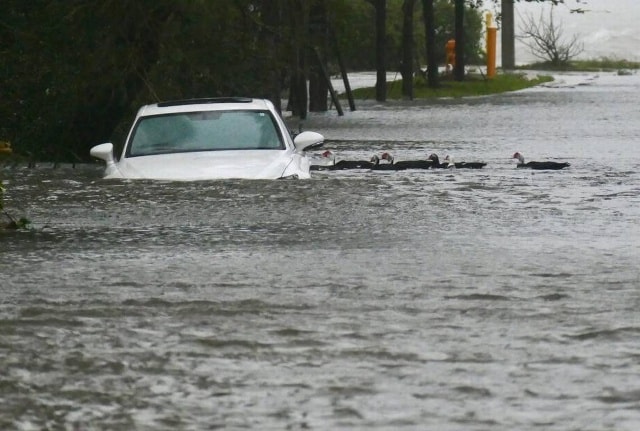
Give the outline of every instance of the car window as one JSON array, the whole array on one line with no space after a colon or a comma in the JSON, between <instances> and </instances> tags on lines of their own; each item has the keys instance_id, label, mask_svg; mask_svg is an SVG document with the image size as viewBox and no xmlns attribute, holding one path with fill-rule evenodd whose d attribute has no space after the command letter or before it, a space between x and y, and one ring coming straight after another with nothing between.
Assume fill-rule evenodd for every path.
<instances>
[{"instance_id":1,"label":"car window","mask_svg":"<svg viewBox=\"0 0 640 431\"><path fill-rule=\"evenodd\" d=\"M201 151L257 149L283 149L284 145L281 135L276 126L275 120L268 111L235 111L210 111L183 113L145 117L140 119L135 127L127 149L127 156L136 156L167 153Z\"/></svg>"},{"instance_id":2,"label":"car window","mask_svg":"<svg viewBox=\"0 0 640 431\"><path fill-rule=\"evenodd\" d=\"M195 132L185 115L164 115L153 117L145 117L140 120L136 126L128 150L129 156L155 154L166 152L175 152L180 146L180 142L186 141L193 136Z\"/></svg>"}]
</instances>

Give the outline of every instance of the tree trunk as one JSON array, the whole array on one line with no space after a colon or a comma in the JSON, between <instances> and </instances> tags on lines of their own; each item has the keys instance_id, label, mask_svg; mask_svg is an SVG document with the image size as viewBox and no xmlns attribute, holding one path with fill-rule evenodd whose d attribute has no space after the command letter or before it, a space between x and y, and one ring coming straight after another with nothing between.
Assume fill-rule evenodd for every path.
<instances>
[{"instance_id":1,"label":"tree trunk","mask_svg":"<svg viewBox=\"0 0 640 431\"><path fill-rule=\"evenodd\" d=\"M502 69L515 69L515 52L514 7L514 0L502 0L501 4L502 24L501 42Z\"/></svg>"},{"instance_id":2,"label":"tree trunk","mask_svg":"<svg viewBox=\"0 0 640 431\"><path fill-rule=\"evenodd\" d=\"M377 72L376 89L376 101L386 101L387 86L386 81L386 62L385 58L386 44L386 0L375 0L376 18L376 68Z\"/></svg>"},{"instance_id":3,"label":"tree trunk","mask_svg":"<svg viewBox=\"0 0 640 431\"><path fill-rule=\"evenodd\" d=\"M279 61L274 61L267 72L269 76L268 81L267 97L275 106L279 113L282 113L282 99L281 101L282 85L281 74L282 72ZM279 28L283 26L282 19L282 6L279 1L274 5L265 5L265 24L270 28ZM263 31L263 35L265 43L265 49L268 51L271 58L276 59L280 58L278 46L279 48L281 41L278 33L271 31Z\"/></svg>"},{"instance_id":4,"label":"tree trunk","mask_svg":"<svg viewBox=\"0 0 640 431\"><path fill-rule=\"evenodd\" d=\"M344 85L346 94L349 102L350 110L355 111L356 109L352 91L348 78L347 70L341 52L337 37L332 26L329 29L331 43L333 47L333 51L337 59Z\"/></svg>"},{"instance_id":5,"label":"tree trunk","mask_svg":"<svg viewBox=\"0 0 640 431\"><path fill-rule=\"evenodd\" d=\"M306 31L308 28L308 10L303 2L294 1L292 5L291 21L293 38L292 57L292 69L290 83L290 89L289 104L292 114L301 118L306 120L308 103L307 78L308 71L306 58L308 35Z\"/></svg>"},{"instance_id":6,"label":"tree trunk","mask_svg":"<svg viewBox=\"0 0 640 431\"><path fill-rule=\"evenodd\" d=\"M401 67L402 83L402 91L403 97L412 100L414 96L413 79L413 58L414 46L413 23L415 0L404 0L403 7L403 22L402 45L402 63Z\"/></svg>"},{"instance_id":7,"label":"tree trunk","mask_svg":"<svg viewBox=\"0 0 640 431\"><path fill-rule=\"evenodd\" d=\"M322 0L313 5L310 12L310 39L312 44L319 52L318 61L311 61L309 67L309 111L314 112L324 112L328 110L328 86L323 73L323 64L318 63L320 61L324 62L324 68L326 71L326 61L328 50L328 28L326 2Z\"/></svg>"},{"instance_id":8,"label":"tree trunk","mask_svg":"<svg viewBox=\"0 0 640 431\"><path fill-rule=\"evenodd\" d=\"M454 68L454 79L457 81L463 81L465 73L465 63L464 52L465 48L464 31L464 12L465 4L464 0L455 0L455 36L456 44L455 48L456 60Z\"/></svg>"},{"instance_id":9,"label":"tree trunk","mask_svg":"<svg viewBox=\"0 0 640 431\"><path fill-rule=\"evenodd\" d=\"M425 25L426 45L427 67L427 78L429 87L434 88L438 87L439 84L438 79L438 61L435 40L436 39L435 30L434 0L423 0L423 18Z\"/></svg>"},{"instance_id":10,"label":"tree trunk","mask_svg":"<svg viewBox=\"0 0 640 431\"><path fill-rule=\"evenodd\" d=\"M293 114L298 116L302 119L306 119L308 111L308 91L307 87L306 56L306 49L300 48L296 57L296 62L297 66L295 76L293 83L295 89L295 93Z\"/></svg>"}]
</instances>

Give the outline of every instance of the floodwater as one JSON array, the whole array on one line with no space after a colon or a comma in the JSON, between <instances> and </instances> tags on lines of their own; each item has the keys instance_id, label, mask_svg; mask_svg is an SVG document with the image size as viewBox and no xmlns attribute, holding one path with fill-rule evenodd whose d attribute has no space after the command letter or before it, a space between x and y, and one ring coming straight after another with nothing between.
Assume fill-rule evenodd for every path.
<instances>
[{"instance_id":1,"label":"floodwater","mask_svg":"<svg viewBox=\"0 0 640 431\"><path fill-rule=\"evenodd\" d=\"M640 145L639 75L561 75L552 85L505 95L434 102L358 102L356 112L314 114L298 127L326 134L326 148L345 158L359 158L389 150L397 160L449 153L459 161L486 161L482 170L375 172L319 172L307 181L224 181L191 183L101 180L99 166L4 168L7 209L32 219L33 230L0 234L0 429L21 430L476 430L640 430ZM511 155L519 150L530 160L568 160L573 166L563 171L516 170Z\"/></svg>"}]
</instances>

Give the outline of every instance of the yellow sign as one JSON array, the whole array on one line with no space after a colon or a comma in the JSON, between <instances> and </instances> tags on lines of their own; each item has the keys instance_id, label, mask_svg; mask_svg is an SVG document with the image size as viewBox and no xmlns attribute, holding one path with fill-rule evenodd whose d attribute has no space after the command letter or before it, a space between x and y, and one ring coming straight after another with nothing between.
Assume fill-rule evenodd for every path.
<instances>
[{"instance_id":1,"label":"yellow sign","mask_svg":"<svg viewBox=\"0 0 640 431\"><path fill-rule=\"evenodd\" d=\"M5 154L11 154L12 152L11 146L10 142L6 141L0 141L0 153Z\"/></svg>"}]
</instances>

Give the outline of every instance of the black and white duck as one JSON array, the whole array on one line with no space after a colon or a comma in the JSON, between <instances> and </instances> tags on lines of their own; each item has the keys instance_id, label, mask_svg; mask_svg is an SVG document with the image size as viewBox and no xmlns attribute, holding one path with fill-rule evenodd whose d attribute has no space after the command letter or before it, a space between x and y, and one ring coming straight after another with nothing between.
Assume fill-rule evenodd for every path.
<instances>
[{"instance_id":1,"label":"black and white duck","mask_svg":"<svg viewBox=\"0 0 640 431\"><path fill-rule=\"evenodd\" d=\"M325 165L311 165L310 168L312 170L336 170L359 169L371 169L373 166L373 162L364 160L337 160L334 154L331 151L327 150L322 153L322 157L330 159L330 163Z\"/></svg>"},{"instance_id":2,"label":"black and white duck","mask_svg":"<svg viewBox=\"0 0 640 431\"><path fill-rule=\"evenodd\" d=\"M525 162L524 156L519 152L515 152L512 157L513 158L518 160L517 168L527 168L537 170L557 170L565 168L570 166L570 163L566 162L542 161L535 161Z\"/></svg>"},{"instance_id":3,"label":"black and white duck","mask_svg":"<svg viewBox=\"0 0 640 431\"><path fill-rule=\"evenodd\" d=\"M432 166L433 168L444 169L449 169L455 167L455 166L447 161L440 163L439 157L437 154L433 153L429 155L428 160L432 161Z\"/></svg>"},{"instance_id":4,"label":"black and white duck","mask_svg":"<svg viewBox=\"0 0 640 431\"><path fill-rule=\"evenodd\" d=\"M444 158L443 164L449 164L449 166L453 165L456 169L480 169L487 165L485 162L454 162L453 157L449 155Z\"/></svg>"},{"instance_id":5,"label":"black and white duck","mask_svg":"<svg viewBox=\"0 0 640 431\"><path fill-rule=\"evenodd\" d=\"M387 160L396 170L415 169L428 169L432 167L433 163L431 160L404 160L396 161L390 153L386 152L382 154L382 159Z\"/></svg>"}]
</instances>

